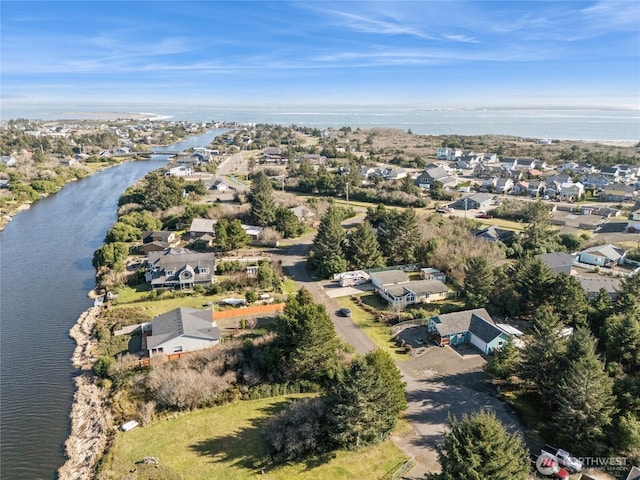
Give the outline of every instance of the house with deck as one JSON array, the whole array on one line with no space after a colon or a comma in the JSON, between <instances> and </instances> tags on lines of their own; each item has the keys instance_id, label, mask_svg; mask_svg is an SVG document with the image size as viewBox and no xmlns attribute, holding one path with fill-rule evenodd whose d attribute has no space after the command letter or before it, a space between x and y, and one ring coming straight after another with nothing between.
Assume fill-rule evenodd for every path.
<instances>
[{"instance_id":1,"label":"house with deck","mask_svg":"<svg viewBox=\"0 0 640 480\"><path fill-rule=\"evenodd\" d=\"M155 317L150 324L150 330L143 328L143 348L147 351L150 358L155 355L162 354L170 355L196 351L212 347L219 344L221 340L221 333L213 319L211 310L202 310L180 307Z\"/></svg>"},{"instance_id":2,"label":"house with deck","mask_svg":"<svg viewBox=\"0 0 640 480\"><path fill-rule=\"evenodd\" d=\"M214 253L198 253L182 248L169 248L162 251L153 251L148 253L147 257L145 279L153 289L160 288L183 290L191 290L196 285L206 286L215 283L215 276L216 262Z\"/></svg>"},{"instance_id":3,"label":"house with deck","mask_svg":"<svg viewBox=\"0 0 640 480\"><path fill-rule=\"evenodd\" d=\"M509 335L498 327L485 309L474 309L458 312L438 315L429 319L427 326L429 338L440 346L470 344L474 346L484 354L489 354L502 348L508 340Z\"/></svg>"}]
</instances>

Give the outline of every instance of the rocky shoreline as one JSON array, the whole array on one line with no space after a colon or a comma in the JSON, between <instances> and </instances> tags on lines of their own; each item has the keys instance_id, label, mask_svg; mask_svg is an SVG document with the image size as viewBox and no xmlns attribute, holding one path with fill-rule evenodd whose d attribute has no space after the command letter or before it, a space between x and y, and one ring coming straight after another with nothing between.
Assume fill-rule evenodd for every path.
<instances>
[{"instance_id":1,"label":"rocky shoreline","mask_svg":"<svg viewBox=\"0 0 640 480\"><path fill-rule=\"evenodd\" d=\"M84 370L75 379L76 391L70 415L71 421L71 433L65 443L66 462L58 471L58 479L63 480L79 480L92 478L98 462L107 447L112 423L112 419L106 404L106 399L104 393L98 385L95 377L89 369L90 365L95 361L94 344L92 333L100 311L100 307L93 307L82 313L75 325L70 330L69 334L77 343L71 360L75 367Z\"/></svg>"}]
</instances>

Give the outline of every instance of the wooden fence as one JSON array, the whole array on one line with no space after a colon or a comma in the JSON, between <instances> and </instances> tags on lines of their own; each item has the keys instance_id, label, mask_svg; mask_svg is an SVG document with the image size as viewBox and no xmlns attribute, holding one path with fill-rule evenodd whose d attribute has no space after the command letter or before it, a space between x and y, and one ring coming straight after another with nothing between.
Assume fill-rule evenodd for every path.
<instances>
[{"instance_id":1,"label":"wooden fence","mask_svg":"<svg viewBox=\"0 0 640 480\"><path fill-rule=\"evenodd\" d=\"M247 318L264 316L277 314L283 311L285 304L283 303L277 303L279 304L264 305L260 305L236 308L226 310L218 311L217 310L213 312L213 321L239 317L243 317Z\"/></svg>"}]
</instances>

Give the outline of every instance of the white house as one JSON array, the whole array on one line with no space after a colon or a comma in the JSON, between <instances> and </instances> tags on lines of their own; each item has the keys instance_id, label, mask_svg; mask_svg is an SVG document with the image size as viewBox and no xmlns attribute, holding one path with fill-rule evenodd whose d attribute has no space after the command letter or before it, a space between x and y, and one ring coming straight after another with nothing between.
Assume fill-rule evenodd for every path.
<instances>
[{"instance_id":1,"label":"white house","mask_svg":"<svg viewBox=\"0 0 640 480\"><path fill-rule=\"evenodd\" d=\"M171 176L178 176L180 177L193 175L193 170L190 166L186 165L178 165L180 166L173 167L168 170L167 171L166 175Z\"/></svg>"},{"instance_id":2,"label":"white house","mask_svg":"<svg viewBox=\"0 0 640 480\"><path fill-rule=\"evenodd\" d=\"M579 253L579 262L592 265L607 267L624 263L625 257L627 253L626 250L617 247L611 244L601 245L588 248Z\"/></svg>"},{"instance_id":3,"label":"white house","mask_svg":"<svg viewBox=\"0 0 640 480\"><path fill-rule=\"evenodd\" d=\"M584 185L579 182L565 182L560 185L560 191L559 193L561 197L566 200L578 200L584 196Z\"/></svg>"},{"instance_id":4,"label":"white house","mask_svg":"<svg viewBox=\"0 0 640 480\"><path fill-rule=\"evenodd\" d=\"M151 334L146 337L146 349L150 357L159 354L165 354L169 355L195 351L214 346L220 343L221 333L212 317L213 313L211 310L199 310L191 308L180 307L154 318L151 323Z\"/></svg>"}]
</instances>

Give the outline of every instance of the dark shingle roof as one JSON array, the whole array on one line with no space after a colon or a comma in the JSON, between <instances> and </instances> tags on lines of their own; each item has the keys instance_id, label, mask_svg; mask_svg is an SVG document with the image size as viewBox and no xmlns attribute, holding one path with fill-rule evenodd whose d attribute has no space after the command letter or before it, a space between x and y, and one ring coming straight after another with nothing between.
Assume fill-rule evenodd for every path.
<instances>
[{"instance_id":1,"label":"dark shingle roof","mask_svg":"<svg viewBox=\"0 0 640 480\"><path fill-rule=\"evenodd\" d=\"M212 319L212 314L210 310L199 310L190 308L180 307L171 311L156 317L152 320L152 335L147 338L147 348L152 349L171 339L184 335L186 336L212 340L213 341L221 338L220 331Z\"/></svg>"}]
</instances>

